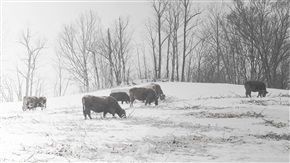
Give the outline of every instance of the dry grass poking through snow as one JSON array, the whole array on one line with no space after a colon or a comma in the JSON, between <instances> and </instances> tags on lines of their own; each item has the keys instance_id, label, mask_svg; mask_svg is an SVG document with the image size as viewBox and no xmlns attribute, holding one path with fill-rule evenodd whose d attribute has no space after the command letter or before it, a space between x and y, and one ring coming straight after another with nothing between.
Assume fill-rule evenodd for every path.
<instances>
[{"instance_id":1,"label":"dry grass poking through snow","mask_svg":"<svg viewBox=\"0 0 290 163\"><path fill-rule=\"evenodd\" d=\"M243 118L252 117L256 118L260 117L264 117L264 115L251 111L247 111L246 113L212 113L208 111L200 111L202 112L197 112L189 113L190 116L194 116L200 118Z\"/></svg>"}]
</instances>

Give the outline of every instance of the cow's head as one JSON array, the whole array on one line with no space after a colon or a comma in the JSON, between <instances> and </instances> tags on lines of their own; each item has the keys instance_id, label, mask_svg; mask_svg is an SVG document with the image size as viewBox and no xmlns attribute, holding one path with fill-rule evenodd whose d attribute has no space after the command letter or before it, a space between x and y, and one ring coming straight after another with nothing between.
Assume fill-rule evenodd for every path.
<instances>
[{"instance_id":1,"label":"cow's head","mask_svg":"<svg viewBox=\"0 0 290 163\"><path fill-rule=\"evenodd\" d=\"M160 94L159 96L160 100L164 100L165 99L165 95L164 94Z\"/></svg>"},{"instance_id":2,"label":"cow's head","mask_svg":"<svg viewBox=\"0 0 290 163\"><path fill-rule=\"evenodd\" d=\"M155 103L155 105L158 105L158 98L156 98Z\"/></svg>"},{"instance_id":3,"label":"cow's head","mask_svg":"<svg viewBox=\"0 0 290 163\"><path fill-rule=\"evenodd\" d=\"M120 118L126 118L126 114L125 110L122 109L118 112L120 113L117 113Z\"/></svg>"},{"instance_id":4,"label":"cow's head","mask_svg":"<svg viewBox=\"0 0 290 163\"><path fill-rule=\"evenodd\" d=\"M268 92L265 90L264 89L261 93L262 97L265 97Z\"/></svg>"}]
</instances>

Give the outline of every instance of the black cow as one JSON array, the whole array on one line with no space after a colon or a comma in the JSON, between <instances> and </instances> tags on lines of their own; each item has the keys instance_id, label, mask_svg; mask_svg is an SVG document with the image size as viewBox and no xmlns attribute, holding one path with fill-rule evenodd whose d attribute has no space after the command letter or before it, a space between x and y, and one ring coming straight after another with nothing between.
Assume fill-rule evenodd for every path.
<instances>
[{"instance_id":1,"label":"black cow","mask_svg":"<svg viewBox=\"0 0 290 163\"><path fill-rule=\"evenodd\" d=\"M37 107L46 108L46 97L42 97L30 96L24 96L23 99L23 103L22 110L25 111L28 109L31 110L35 110Z\"/></svg>"},{"instance_id":2,"label":"black cow","mask_svg":"<svg viewBox=\"0 0 290 163\"><path fill-rule=\"evenodd\" d=\"M126 103L129 103L130 99L127 93L125 92L113 92L109 95L112 97L114 97L117 101L121 101L123 105L124 100Z\"/></svg>"},{"instance_id":3,"label":"black cow","mask_svg":"<svg viewBox=\"0 0 290 163\"><path fill-rule=\"evenodd\" d=\"M83 110L83 114L86 120L87 118L87 114L91 120L91 110L97 113L103 112L103 116L105 119L106 114L109 113L113 115L114 118L116 112L120 118L124 118L126 117L126 113L125 110L122 109L116 99L110 96L100 96L98 97L96 96L87 95L82 98Z\"/></svg>"},{"instance_id":4,"label":"black cow","mask_svg":"<svg viewBox=\"0 0 290 163\"><path fill-rule=\"evenodd\" d=\"M251 98L251 92L257 92L259 93L257 97L265 97L268 92L266 90L266 86L264 82L260 81L249 81L245 82L244 86L246 90L246 97L248 97L248 94Z\"/></svg>"},{"instance_id":5,"label":"black cow","mask_svg":"<svg viewBox=\"0 0 290 163\"><path fill-rule=\"evenodd\" d=\"M154 89L156 93L158 98L160 98L160 100L164 100L165 98L165 96L159 84L153 83L149 83L151 84L145 85L146 88L150 88Z\"/></svg>"},{"instance_id":6,"label":"black cow","mask_svg":"<svg viewBox=\"0 0 290 163\"><path fill-rule=\"evenodd\" d=\"M134 87L129 90L130 98L130 107L134 106L133 105L134 100L136 99L142 101L146 100L144 105L151 104L151 102L155 101L155 105L158 105L158 98L156 94L155 90L154 90L150 88L138 87L140 88Z\"/></svg>"}]
</instances>

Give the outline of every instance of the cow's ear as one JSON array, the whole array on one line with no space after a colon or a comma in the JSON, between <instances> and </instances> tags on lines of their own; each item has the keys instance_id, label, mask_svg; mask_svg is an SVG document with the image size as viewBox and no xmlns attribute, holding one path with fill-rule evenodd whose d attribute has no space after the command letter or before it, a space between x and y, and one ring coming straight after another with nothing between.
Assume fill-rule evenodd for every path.
<instances>
[{"instance_id":1,"label":"cow's ear","mask_svg":"<svg viewBox=\"0 0 290 163\"><path fill-rule=\"evenodd\" d=\"M266 93L270 93L268 92L266 91Z\"/></svg>"}]
</instances>

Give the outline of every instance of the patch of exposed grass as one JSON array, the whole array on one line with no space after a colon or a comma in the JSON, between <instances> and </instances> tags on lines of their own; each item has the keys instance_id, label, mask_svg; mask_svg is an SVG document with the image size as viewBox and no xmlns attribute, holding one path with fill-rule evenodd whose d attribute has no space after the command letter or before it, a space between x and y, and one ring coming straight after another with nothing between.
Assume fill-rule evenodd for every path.
<instances>
[{"instance_id":1,"label":"patch of exposed grass","mask_svg":"<svg viewBox=\"0 0 290 163\"><path fill-rule=\"evenodd\" d=\"M217 96L203 97L196 98L196 100L201 100L214 99L218 99L233 98L241 98L243 97L233 92L229 92L233 94L231 95L221 95Z\"/></svg>"},{"instance_id":2,"label":"patch of exposed grass","mask_svg":"<svg viewBox=\"0 0 290 163\"><path fill-rule=\"evenodd\" d=\"M252 111L248 111L245 113L213 113L206 111L202 111L200 112L195 112L189 113L186 115L194 116L200 118L239 118L252 117L256 118L261 117L263 118L265 116L260 113L257 113Z\"/></svg>"},{"instance_id":3,"label":"patch of exposed grass","mask_svg":"<svg viewBox=\"0 0 290 163\"><path fill-rule=\"evenodd\" d=\"M288 93L279 93L278 97L288 97L289 99L290 95L289 93Z\"/></svg>"},{"instance_id":4,"label":"patch of exposed grass","mask_svg":"<svg viewBox=\"0 0 290 163\"><path fill-rule=\"evenodd\" d=\"M8 119L12 119L23 118L23 116L17 115L15 116L9 116L5 117L5 116L0 117L4 120Z\"/></svg>"},{"instance_id":5,"label":"patch of exposed grass","mask_svg":"<svg viewBox=\"0 0 290 163\"><path fill-rule=\"evenodd\" d=\"M290 134L288 133L279 134L272 132L270 132L264 135L251 135L249 136L253 136L257 138L264 139L273 139L278 141L282 140L286 140L289 141L290 139Z\"/></svg>"},{"instance_id":6,"label":"patch of exposed grass","mask_svg":"<svg viewBox=\"0 0 290 163\"><path fill-rule=\"evenodd\" d=\"M232 107L221 107L207 106L194 105L192 106L187 106L176 108L179 110L219 110L228 109ZM238 108L240 107L235 107Z\"/></svg>"},{"instance_id":7,"label":"patch of exposed grass","mask_svg":"<svg viewBox=\"0 0 290 163\"><path fill-rule=\"evenodd\" d=\"M204 107L199 105L192 105L194 106L189 106L179 107L176 109L181 110L197 110L204 109Z\"/></svg>"},{"instance_id":8,"label":"patch of exposed grass","mask_svg":"<svg viewBox=\"0 0 290 163\"><path fill-rule=\"evenodd\" d=\"M108 148L108 152L122 154L127 156L130 155L134 157L138 160L145 160L141 158L145 158L148 162L148 156L161 155L167 154L182 153L182 155L195 156L200 156L216 158L216 156L209 154L208 150L217 144L230 143L244 143L241 137L231 136L226 138L216 137L214 138L203 135L199 136L195 135L180 136L176 136L172 135L173 136L155 137L143 137L143 140L138 140L130 141L127 143L110 144L106 145Z\"/></svg>"},{"instance_id":9,"label":"patch of exposed grass","mask_svg":"<svg viewBox=\"0 0 290 163\"><path fill-rule=\"evenodd\" d=\"M251 104L258 105L267 106L267 104L268 106L267 101L254 99L250 99L248 100L241 100L241 103L244 104Z\"/></svg>"},{"instance_id":10,"label":"patch of exposed grass","mask_svg":"<svg viewBox=\"0 0 290 163\"><path fill-rule=\"evenodd\" d=\"M274 120L268 120L264 118L263 117L264 122L261 123L267 126L272 126L278 128L286 127L288 124L286 123L278 122L274 122Z\"/></svg>"},{"instance_id":11,"label":"patch of exposed grass","mask_svg":"<svg viewBox=\"0 0 290 163\"><path fill-rule=\"evenodd\" d=\"M233 130L233 129L226 126L222 127L215 126L209 125L203 125L198 123L184 122L175 122L169 119L161 120L160 119L156 117L151 117L145 118L141 117L143 118L133 118L129 121L123 122L126 123L128 125L148 125L153 127L162 128L166 127L171 128L179 128L188 129L193 131L197 131L198 130L202 132L217 131Z\"/></svg>"}]
</instances>

